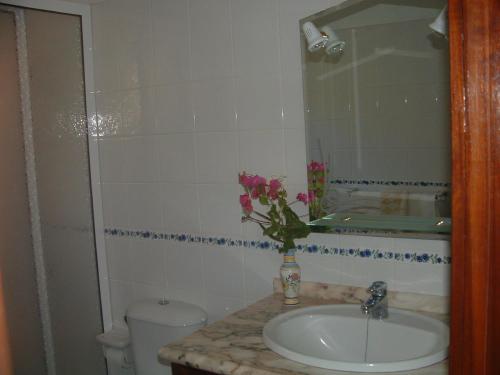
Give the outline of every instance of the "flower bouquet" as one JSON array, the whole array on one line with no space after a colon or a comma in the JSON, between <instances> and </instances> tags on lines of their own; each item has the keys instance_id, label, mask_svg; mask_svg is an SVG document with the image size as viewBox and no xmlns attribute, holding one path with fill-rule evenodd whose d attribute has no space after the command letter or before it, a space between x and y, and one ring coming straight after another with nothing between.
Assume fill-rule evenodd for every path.
<instances>
[{"instance_id":1,"label":"flower bouquet","mask_svg":"<svg viewBox=\"0 0 500 375\"><path fill-rule=\"evenodd\" d=\"M278 252L285 253L284 262L280 269L280 273L285 297L285 304L290 305L297 304L300 285L300 268L295 261L295 240L308 237L310 229L291 208L292 205L301 202L306 204L314 197L310 194L299 193L294 201L288 203L288 196L281 179L275 178L268 181L262 176L248 174L244 172L239 175L239 182L244 190L244 194L240 195L240 202L243 213L242 222L253 222L259 225L264 235L281 244ZM266 211L260 212L254 209L253 204L256 200Z\"/></svg>"}]
</instances>

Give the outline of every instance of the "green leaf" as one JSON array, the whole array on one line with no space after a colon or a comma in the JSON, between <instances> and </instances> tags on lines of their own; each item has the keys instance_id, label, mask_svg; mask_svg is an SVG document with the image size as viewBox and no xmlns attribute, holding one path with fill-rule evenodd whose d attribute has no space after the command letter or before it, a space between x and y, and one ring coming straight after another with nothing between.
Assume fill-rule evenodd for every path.
<instances>
[{"instance_id":1,"label":"green leaf","mask_svg":"<svg viewBox=\"0 0 500 375\"><path fill-rule=\"evenodd\" d=\"M269 205L269 202L268 197L264 195L260 195L259 198L259 200L260 204L265 205Z\"/></svg>"},{"instance_id":2,"label":"green leaf","mask_svg":"<svg viewBox=\"0 0 500 375\"><path fill-rule=\"evenodd\" d=\"M275 204L272 204L270 209L267 214L268 215L272 222L276 222L279 223L280 221L280 217L279 213Z\"/></svg>"}]
</instances>

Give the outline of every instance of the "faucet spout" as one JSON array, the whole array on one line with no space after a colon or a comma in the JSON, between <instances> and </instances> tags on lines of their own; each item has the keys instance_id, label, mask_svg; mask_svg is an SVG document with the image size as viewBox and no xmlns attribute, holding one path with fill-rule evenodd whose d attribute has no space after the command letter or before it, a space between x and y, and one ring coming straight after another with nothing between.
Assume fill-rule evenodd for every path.
<instances>
[{"instance_id":1,"label":"faucet spout","mask_svg":"<svg viewBox=\"0 0 500 375\"><path fill-rule=\"evenodd\" d=\"M361 310L364 314L368 315L369 314L372 318L380 320L388 318L387 283L383 281L376 281L369 287L367 291L371 294L369 298L361 305Z\"/></svg>"}]
</instances>

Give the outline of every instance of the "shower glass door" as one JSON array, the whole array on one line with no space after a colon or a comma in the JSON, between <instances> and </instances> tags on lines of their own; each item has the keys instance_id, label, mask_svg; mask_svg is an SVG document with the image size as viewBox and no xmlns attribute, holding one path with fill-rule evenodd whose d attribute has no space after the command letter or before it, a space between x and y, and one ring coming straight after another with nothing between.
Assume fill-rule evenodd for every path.
<instances>
[{"instance_id":1,"label":"shower glass door","mask_svg":"<svg viewBox=\"0 0 500 375\"><path fill-rule=\"evenodd\" d=\"M15 10L18 31L17 48L26 58L20 60L19 71L14 75L20 84L20 93L6 92L5 97L10 99L21 96L27 159L28 194L19 194L30 206L38 291L40 295L40 307L41 315L36 321L43 321L44 342L38 351L46 353L47 374L52 375L106 375L106 367L100 346L96 343L95 336L102 332L102 323L93 217L88 144L88 129L85 98L81 20L79 16L20 8ZM37 372L20 372L16 369L15 374L35 375L44 373L41 369ZM18 271L34 274L33 268ZM15 47L8 54L16 56ZM11 110L20 112L19 108Z\"/></svg>"},{"instance_id":2,"label":"shower glass door","mask_svg":"<svg viewBox=\"0 0 500 375\"><path fill-rule=\"evenodd\" d=\"M45 375L45 360L43 347L42 328L39 313L34 258L31 235L31 229L26 176L23 132L22 125L20 88L18 76L18 69L15 15L11 12L0 10L0 276L2 280L8 330L8 342L16 375Z\"/></svg>"}]
</instances>

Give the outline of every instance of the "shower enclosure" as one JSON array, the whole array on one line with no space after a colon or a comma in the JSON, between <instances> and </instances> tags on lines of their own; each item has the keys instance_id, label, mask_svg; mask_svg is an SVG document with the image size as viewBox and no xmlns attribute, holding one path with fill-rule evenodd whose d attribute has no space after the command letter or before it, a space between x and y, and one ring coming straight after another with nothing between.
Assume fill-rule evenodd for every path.
<instances>
[{"instance_id":1,"label":"shower enclosure","mask_svg":"<svg viewBox=\"0 0 500 375\"><path fill-rule=\"evenodd\" d=\"M0 263L0 274L3 284L9 338L15 375L60 374L105 375L106 367L100 348L95 341L95 336L103 330L93 208L96 202L92 190L89 156L89 140L96 129L92 122L88 122L84 70L81 16L16 7L0 4Z\"/></svg>"}]
</instances>

